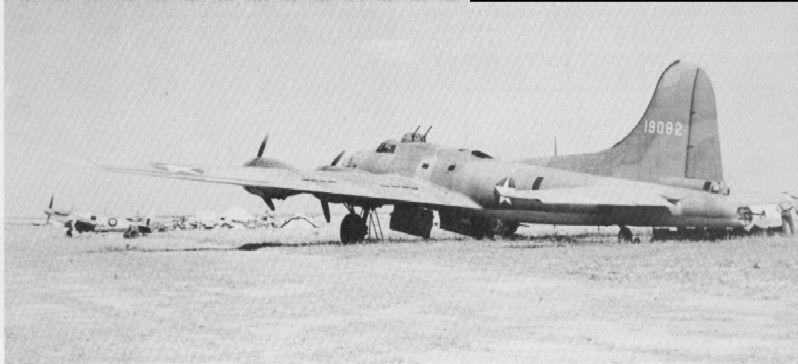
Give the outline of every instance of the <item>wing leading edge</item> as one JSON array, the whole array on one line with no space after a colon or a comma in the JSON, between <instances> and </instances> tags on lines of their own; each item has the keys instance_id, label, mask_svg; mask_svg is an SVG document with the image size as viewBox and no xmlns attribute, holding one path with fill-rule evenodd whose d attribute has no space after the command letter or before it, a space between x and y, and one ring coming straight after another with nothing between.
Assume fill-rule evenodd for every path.
<instances>
[{"instance_id":1,"label":"wing leading edge","mask_svg":"<svg viewBox=\"0 0 798 364\"><path fill-rule=\"evenodd\" d=\"M366 203L372 205L407 203L433 208L448 208L481 209L480 205L466 195L440 187L425 181L396 175L380 175L344 168L309 171L302 171L274 168L239 167L225 168L212 168L163 163L135 164L108 164L91 162L92 164L104 170L117 173L145 175L155 177L234 185L250 188L260 188L292 194L308 193L331 202L352 203Z\"/></svg>"}]
</instances>

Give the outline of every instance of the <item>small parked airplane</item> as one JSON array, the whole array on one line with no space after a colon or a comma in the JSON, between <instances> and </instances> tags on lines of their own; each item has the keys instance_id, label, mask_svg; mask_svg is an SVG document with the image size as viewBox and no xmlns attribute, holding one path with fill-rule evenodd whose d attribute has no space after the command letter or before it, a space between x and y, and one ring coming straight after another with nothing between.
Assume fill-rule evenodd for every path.
<instances>
[{"instance_id":1,"label":"small parked airplane","mask_svg":"<svg viewBox=\"0 0 798 364\"><path fill-rule=\"evenodd\" d=\"M53 194L49 203L48 208L43 211L47 217L45 224L49 226L51 218L67 227L67 236L72 236L72 230L79 232L77 233L88 232L106 232L123 231L127 228L127 224L114 217L108 217L103 214L99 214L87 211L75 211L74 209L62 210L53 208L54 198Z\"/></svg>"}]
</instances>

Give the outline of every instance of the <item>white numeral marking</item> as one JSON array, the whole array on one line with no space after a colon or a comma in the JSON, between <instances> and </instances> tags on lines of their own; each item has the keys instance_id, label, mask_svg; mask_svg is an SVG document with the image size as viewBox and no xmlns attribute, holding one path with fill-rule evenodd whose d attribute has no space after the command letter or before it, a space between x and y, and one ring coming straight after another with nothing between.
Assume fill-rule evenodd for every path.
<instances>
[{"instance_id":1,"label":"white numeral marking","mask_svg":"<svg viewBox=\"0 0 798 364\"><path fill-rule=\"evenodd\" d=\"M649 134L662 134L667 135L682 136L683 124L682 122L665 121L661 121L649 120L644 125L643 132Z\"/></svg>"}]
</instances>

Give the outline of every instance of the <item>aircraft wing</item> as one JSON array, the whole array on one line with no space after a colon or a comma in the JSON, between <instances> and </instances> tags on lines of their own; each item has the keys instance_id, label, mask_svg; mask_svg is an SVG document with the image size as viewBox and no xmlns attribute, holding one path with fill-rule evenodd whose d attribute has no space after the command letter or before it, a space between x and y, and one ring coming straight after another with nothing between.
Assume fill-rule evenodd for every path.
<instances>
[{"instance_id":1,"label":"aircraft wing","mask_svg":"<svg viewBox=\"0 0 798 364\"><path fill-rule=\"evenodd\" d=\"M261 189L270 193L284 196L302 193L312 194L331 202L380 205L385 204L409 203L430 207L447 207L477 209L482 207L466 195L440 187L425 181L396 175L381 175L340 167L323 170L301 171L279 168L238 167L226 168L211 168L161 163L154 163L135 165L107 164L93 163L98 167L113 172L176 179L236 185L252 190Z\"/></svg>"}]
</instances>

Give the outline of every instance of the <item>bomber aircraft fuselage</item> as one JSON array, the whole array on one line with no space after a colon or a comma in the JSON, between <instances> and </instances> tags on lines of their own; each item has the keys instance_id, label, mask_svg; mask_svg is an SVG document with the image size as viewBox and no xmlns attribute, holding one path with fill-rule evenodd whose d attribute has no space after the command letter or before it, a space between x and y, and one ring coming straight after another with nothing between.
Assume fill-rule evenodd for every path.
<instances>
[{"instance_id":1,"label":"bomber aircraft fuselage","mask_svg":"<svg viewBox=\"0 0 798 364\"><path fill-rule=\"evenodd\" d=\"M384 142L374 151L358 151L345 161L342 167L360 169L373 174L391 174L426 180L445 188L467 195L484 208L477 213L488 217L519 222L573 225L682 226L743 227L748 223L738 213L739 203L718 188L703 189L704 181L681 187L601 176L527 164L519 161L498 160L479 150L446 147L424 142L400 142L389 140ZM641 208L630 214L620 208L614 208L600 202L620 196L608 196L603 193L625 193L640 199L640 205L644 205L647 197L665 196L672 206L654 206L645 211ZM543 203L538 196L547 198L546 191L567 191L574 194L588 192L580 206L570 203L551 203Z\"/></svg>"}]
</instances>

